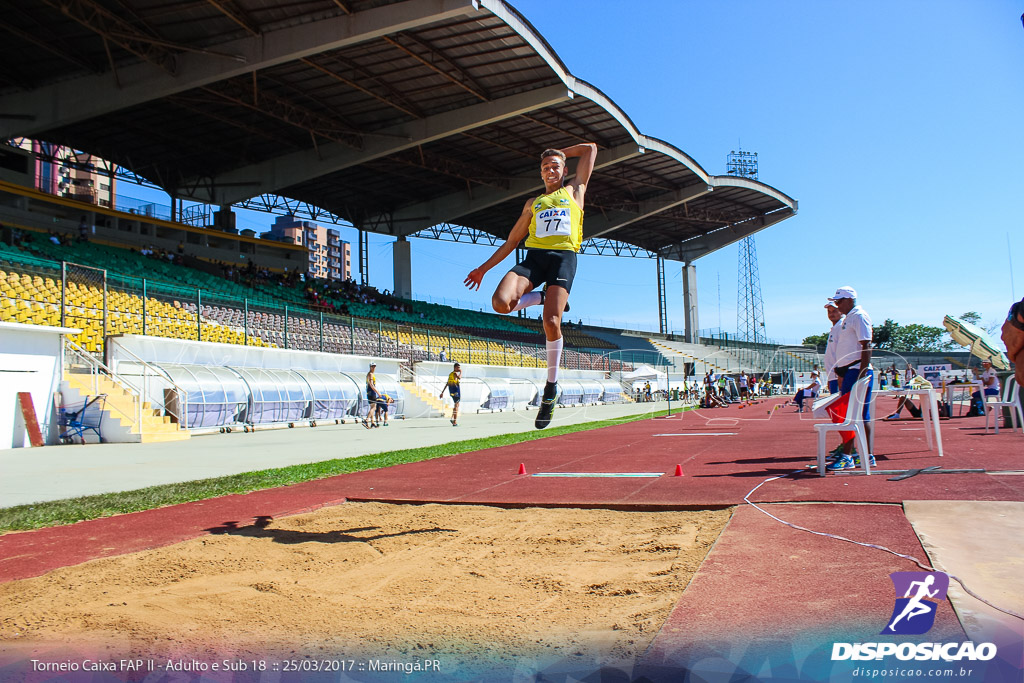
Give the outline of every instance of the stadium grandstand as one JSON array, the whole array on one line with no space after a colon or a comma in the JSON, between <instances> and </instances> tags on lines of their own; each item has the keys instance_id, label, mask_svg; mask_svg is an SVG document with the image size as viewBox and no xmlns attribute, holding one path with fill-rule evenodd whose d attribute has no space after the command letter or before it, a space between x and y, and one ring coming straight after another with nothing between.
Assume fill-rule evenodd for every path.
<instances>
[{"instance_id":1,"label":"stadium grandstand","mask_svg":"<svg viewBox=\"0 0 1024 683\"><path fill-rule=\"evenodd\" d=\"M156 366L168 347L130 339L176 340L180 354L208 358L195 344L219 344L243 376L257 360L266 369L332 367L360 391L366 358L385 359L405 414L436 414L441 408L421 389L434 387L442 356L472 366L482 379L479 407L528 405L538 400L530 377L546 365L539 322L412 300L410 238L497 243L505 239L523 201L543 187L536 169L538 150L591 139L599 145L598 163L590 183L583 252L643 257L684 264L684 338L668 335L666 319L649 335L565 323L563 364L580 391L566 390L564 401L619 400L632 392L626 376L642 367L660 369L667 381L684 381L705 372L779 372L808 370L817 361L814 351L745 345L698 337L695 260L796 214L796 201L761 181L710 174L679 148L638 131L627 114L595 87L575 77L523 16L502 0L346 0L295 4L256 0L161 7L127 0L125 20L114 20L77 3L61 8L39 2L11 16L9 38L0 48L9 69L0 88L5 146L0 165L0 322L57 328L70 346L68 356L92 375L117 379L115 346L161 387L161 394L134 385L136 404L121 413L148 411L177 427L195 427L197 412L175 406L185 393L196 406L203 386L186 391L176 380L186 373ZM259 205L358 229L358 272L352 280L328 282L306 277L306 246L237 231L232 209ZM46 188L37 172L53 145L83 151L115 172L154 183L172 197L167 219L85 194L59 196ZM251 383L245 409L224 410L205 424L310 418L319 399L308 377L300 397L282 398L279 405L307 403L305 411L256 411ZM367 285L366 234L393 236L394 288L383 293ZM335 418L357 415L367 404L359 398L339 402Z\"/></svg>"}]
</instances>

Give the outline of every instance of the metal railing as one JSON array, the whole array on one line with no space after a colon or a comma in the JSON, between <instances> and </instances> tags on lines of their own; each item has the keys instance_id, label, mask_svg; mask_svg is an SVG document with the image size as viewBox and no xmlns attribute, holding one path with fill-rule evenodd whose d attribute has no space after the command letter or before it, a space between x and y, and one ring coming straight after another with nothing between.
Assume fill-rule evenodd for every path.
<instances>
[{"instance_id":1,"label":"metal railing","mask_svg":"<svg viewBox=\"0 0 1024 683\"><path fill-rule=\"evenodd\" d=\"M125 379L119 376L92 354L69 339L64 337L64 370L70 375L88 374L91 391L90 396L100 395L99 377L104 374L123 387L133 397L134 409L134 415L130 415L108 398L104 405L138 426L140 436L143 432L142 411L143 401L139 389ZM85 373L80 369L85 367Z\"/></svg>"},{"instance_id":2,"label":"metal railing","mask_svg":"<svg viewBox=\"0 0 1024 683\"><path fill-rule=\"evenodd\" d=\"M21 253L2 252L0 265L8 271L40 278L39 284L13 296L38 311L58 314L63 325L83 329L71 339L88 352L103 352L108 336L127 333L336 353L400 357L409 361L438 360L443 349L448 360L470 363L539 368L547 364L544 344L499 338L511 331L496 329L494 337L482 337L431 324L418 325L323 312L307 302L288 303L261 296L260 290L253 290L254 298L135 277L92 266L44 259ZM637 363L658 364L664 361L657 352L621 351L610 353L598 349L567 347L563 355L562 368L616 371L623 364L634 368ZM45 324L42 312L35 322Z\"/></svg>"},{"instance_id":3,"label":"metal railing","mask_svg":"<svg viewBox=\"0 0 1024 683\"><path fill-rule=\"evenodd\" d=\"M141 367L141 375L142 383L141 392L143 399L152 397L150 393L150 376L159 377L173 389L177 398L177 414L172 407L168 406L166 399L161 398L159 405L163 412L175 418L181 429L187 429L188 403L188 392L174 381L166 371L144 360L123 346L118 345L119 352L127 355L132 363L138 363ZM119 373L120 381L128 382L124 373Z\"/></svg>"}]
</instances>

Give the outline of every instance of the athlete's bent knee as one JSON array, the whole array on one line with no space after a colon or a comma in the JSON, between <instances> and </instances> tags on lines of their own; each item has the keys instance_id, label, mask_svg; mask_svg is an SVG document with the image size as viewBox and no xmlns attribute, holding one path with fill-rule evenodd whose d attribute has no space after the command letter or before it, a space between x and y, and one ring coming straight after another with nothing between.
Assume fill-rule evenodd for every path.
<instances>
[{"instance_id":1,"label":"athlete's bent knee","mask_svg":"<svg viewBox=\"0 0 1024 683\"><path fill-rule=\"evenodd\" d=\"M557 339L560 335L560 330L561 316L545 316L543 320L543 325L545 332L549 338Z\"/></svg>"},{"instance_id":2,"label":"athlete's bent knee","mask_svg":"<svg viewBox=\"0 0 1024 683\"><path fill-rule=\"evenodd\" d=\"M513 307L511 303L505 299L495 294L492 298L492 307L497 313L504 314L510 313Z\"/></svg>"}]
</instances>

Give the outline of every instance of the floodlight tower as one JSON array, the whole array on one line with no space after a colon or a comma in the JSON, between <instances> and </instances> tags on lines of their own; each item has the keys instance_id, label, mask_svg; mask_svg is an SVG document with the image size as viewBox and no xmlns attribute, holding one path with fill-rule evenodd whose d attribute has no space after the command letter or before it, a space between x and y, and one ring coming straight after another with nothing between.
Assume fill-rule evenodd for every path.
<instances>
[{"instance_id":1,"label":"floodlight tower","mask_svg":"<svg viewBox=\"0 0 1024 683\"><path fill-rule=\"evenodd\" d=\"M754 237L748 235L739 244L737 311L737 338L743 341L766 342L763 305ZM727 160L727 174L756 180L758 176L757 152L746 152L741 149L731 151Z\"/></svg>"}]
</instances>

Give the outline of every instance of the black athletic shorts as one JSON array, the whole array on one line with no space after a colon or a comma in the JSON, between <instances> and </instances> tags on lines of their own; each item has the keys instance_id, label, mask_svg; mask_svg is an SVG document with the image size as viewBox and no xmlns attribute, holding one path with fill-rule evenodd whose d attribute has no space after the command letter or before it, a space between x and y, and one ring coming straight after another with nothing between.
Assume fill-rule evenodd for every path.
<instances>
[{"instance_id":1,"label":"black athletic shorts","mask_svg":"<svg viewBox=\"0 0 1024 683\"><path fill-rule=\"evenodd\" d=\"M544 284L563 287L566 291L570 293L577 266L577 253L567 250L557 250L527 249L527 255L521 263L513 267L510 271L529 279L534 288Z\"/></svg>"},{"instance_id":2,"label":"black athletic shorts","mask_svg":"<svg viewBox=\"0 0 1024 683\"><path fill-rule=\"evenodd\" d=\"M448 390L453 402L458 403L461 399L461 390L459 386L455 386L449 385Z\"/></svg>"}]
</instances>

